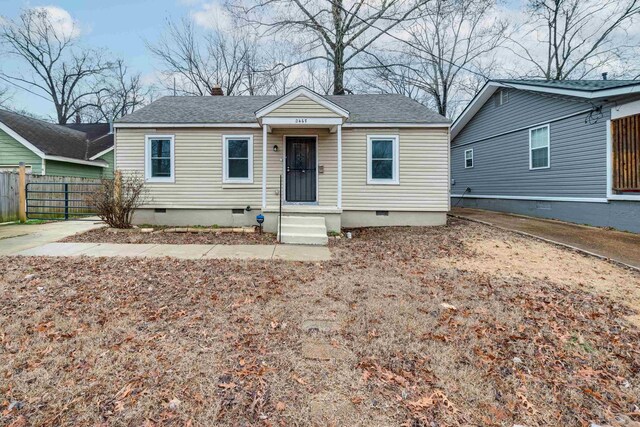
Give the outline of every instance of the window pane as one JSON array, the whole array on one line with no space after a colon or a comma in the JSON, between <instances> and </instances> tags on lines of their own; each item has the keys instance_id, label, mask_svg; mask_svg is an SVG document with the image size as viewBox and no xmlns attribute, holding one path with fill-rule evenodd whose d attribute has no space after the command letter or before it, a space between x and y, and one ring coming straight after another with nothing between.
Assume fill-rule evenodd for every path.
<instances>
[{"instance_id":1,"label":"window pane","mask_svg":"<svg viewBox=\"0 0 640 427\"><path fill-rule=\"evenodd\" d=\"M228 140L228 158L248 158L248 140Z\"/></svg>"},{"instance_id":2,"label":"window pane","mask_svg":"<svg viewBox=\"0 0 640 427\"><path fill-rule=\"evenodd\" d=\"M151 159L151 177L171 177L171 163L170 159Z\"/></svg>"},{"instance_id":3,"label":"window pane","mask_svg":"<svg viewBox=\"0 0 640 427\"><path fill-rule=\"evenodd\" d=\"M466 167L472 167L473 165L473 160L471 159L466 159Z\"/></svg>"},{"instance_id":4,"label":"window pane","mask_svg":"<svg viewBox=\"0 0 640 427\"><path fill-rule=\"evenodd\" d=\"M393 142L390 140L374 140L371 142L372 148L372 159L393 159Z\"/></svg>"},{"instance_id":5,"label":"window pane","mask_svg":"<svg viewBox=\"0 0 640 427\"><path fill-rule=\"evenodd\" d=\"M152 157L170 157L171 153L170 152L170 140L151 140L152 152Z\"/></svg>"},{"instance_id":6,"label":"window pane","mask_svg":"<svg viewBox=\"0 0 640 427\"><path fill-rule=\"evenodd\" d=\"M531 149L546 147L548 145L547 136L548 136L546 127L541 129L536 129L531 132Z\"/></svg>"},{"instance_id":7,"label":"window pane","mask_svg":"<svg viewBox=\"0 0 640 427\"><path fill-rule=\"evenodd\" d=\"M229 159L228 178L248 178L248 159Z\"/></svg>"},{"instance_id":8,"label":"window pane","mask_svg":"<svg viewBox=\"0 0 640 427\"><path fill-rule=\"evenodd\" d=\"M372 160L372 179L385 179L389 180L393 179L393 160Z\"/></svg>"},{"instance_id":9,"label":"window pane","mask_svg":"<svg viewBox=\"0 0 640 427\"><path fill-rule=\"evenodd\" d=\"M537 149L533 149L531 153L532 159L532 168L548 167L549 163L548 162L549 158L548 154L549 150L548 148L541 148Z\"/></svg>"},{"instance_id":10,"label":"window pane","mask_svg":"<svg viewBox=\"0 0 640 427\"><path fill-rule=\"evenodd\" d=\"M471 159L473 155L472 152L473 151L466 151L465 154L465 159Z\"/></svg>"}]
</instances>

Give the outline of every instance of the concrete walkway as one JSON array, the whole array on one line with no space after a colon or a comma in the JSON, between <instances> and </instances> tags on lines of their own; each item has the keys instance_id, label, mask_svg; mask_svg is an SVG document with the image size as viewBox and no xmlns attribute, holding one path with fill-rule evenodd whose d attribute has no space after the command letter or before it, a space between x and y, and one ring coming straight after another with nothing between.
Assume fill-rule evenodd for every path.
<instances>
[{"instance_id":1,"label":"concrete walkway","mask_svg":"<svg viewBox=\"0 0 640 427\"><path fill-rule=\"evenodd\" d=\"M500 228L524 234L583 251L594 255L613 260L640 270L640 234L630 233L580 225L559 221L515 215L492 211L467 208L454 208L451 213L452 216L479 222Z\"/></svg>"},{"instance_id":2,"label":"concrete walkway","mask_svg":"<svg viewBox=\"0 0 640 427\"><path fill-rule=\"evenodd\" d=\"M23 250L43 245L51 242L55 242L69 236L96 228L105 226L97 220L79 221L61 221L37 224L12 224L0 226L0 255L11 255Z\"/></svg>"},{"instance_id":3,"label":"concrete walkway","mask_svg":"<svg viewBox=\"0 0 640 427\"><path fill-rule=\"evenodd\" d=\"M307 261L311 262L331 260L331 254L328 248L323 246L261 245L209 245L187 244L180 245L172 244L122 244L100 243L56 243L51 243L12 253L18 256L81 256L104 257L134 257L151 258L172 257L184 259L225 259Z\"/></svg>"}]
</instances>

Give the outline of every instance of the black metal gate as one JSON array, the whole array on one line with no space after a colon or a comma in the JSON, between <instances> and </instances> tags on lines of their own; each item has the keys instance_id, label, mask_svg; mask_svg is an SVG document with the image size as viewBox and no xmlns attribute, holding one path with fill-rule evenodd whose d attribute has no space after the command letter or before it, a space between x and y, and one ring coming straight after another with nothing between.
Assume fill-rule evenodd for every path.
<instances>
[{"instance_id":1,"label":"black metal gate","mask_svg":"<svg viewBox=\"0 0 640 427\"><path fill-rule=\"evenodd\" d=\"M26 184L26 215L28 219L55 220L81 220L91 216L95 216L95 212L87 199L98 190L104 184L100 183L74 182L31 182Z\"/></svg>"},{"instance_id":2,"label":"black metal gate","mask_svg":"<svg viewBox=\"0 0 640 427\"><path fill-rule=\"evenodd\" d=\"M317 201L316 192L317 181L316 172L316 142L315 137L286 137L286 201L296 203L310 203Z\"/></svg>"}]
</instances>

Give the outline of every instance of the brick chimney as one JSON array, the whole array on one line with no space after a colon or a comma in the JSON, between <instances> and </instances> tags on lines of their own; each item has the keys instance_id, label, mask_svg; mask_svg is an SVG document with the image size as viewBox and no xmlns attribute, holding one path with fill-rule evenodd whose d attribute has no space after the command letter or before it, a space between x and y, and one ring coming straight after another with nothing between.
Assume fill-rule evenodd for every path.
<instances>
[{"instance_id":1,"label":"brick chimney","mask_svg":"<svg viewBox=\"0 0 640 427\"><path fill-rule=\"evenodd\" d=\"M214 96L224 96L224 93L222 89L219 85L216 85L211 88L211 95Z\"/></svg>"}]
</instances>

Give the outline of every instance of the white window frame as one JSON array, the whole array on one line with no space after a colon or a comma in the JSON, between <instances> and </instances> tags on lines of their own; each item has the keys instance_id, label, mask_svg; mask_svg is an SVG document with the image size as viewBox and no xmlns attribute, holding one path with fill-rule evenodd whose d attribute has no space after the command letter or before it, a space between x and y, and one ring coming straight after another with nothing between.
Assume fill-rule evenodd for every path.
<instances>
[{"instance_id":1,"label":"white window frame","mask_svg":"<svg viewBox=\"0 0 640 427\"><path fill-rule=\"evenodd\" d=\"M175 135L145 135L145 182L154 183L175 183ZM151 170L151 140L164 139L170 141L170 149L171 157L170 166L171 176L167 177L151 177Z\"/></svg>"},{"instance_id":2,"label":"white window frame","mask_svg":"<svg viewBox=\"0 0 640 427\"><path fill-rule=\"evenodd\" d=\"M539 126L529 129L529 169L532 170L549 169L551 165L551 152L550 147L551 143L550 138L550 124ZM533 131L541 129L546 129L547 135L547 143L546 147L548 151L548 161L547 166L539 167L533 167L532 160L532 135ZM543 148L545 147L537 147L537 149Z\"/></svg>"},{"instance_id":3,"label":"white window frame","mask_svg":"<svg viewBox=\"0 0 640 427\"><path fill-rule=\"evenodd\" d=\"M399 185L399 135L367 135L367 184L372 185ZM372 179L372 140L392 140L393 150L392 175L392 179Z\"/></svg>"},{"instance_id":4,"label":"white window frame","mask_svg":"<svg viewBox=\"0 0 640 427\"><path fill-rule=\"evenodd\" d=\"M474 150L472 149L468 149L464 151L464 163L465 169L472 168L474 167ZM471 159L470 157L471 162L471 166L468 166L467 163L467 153L470 152L471 154Z\"/></svg>"},{"instance_id":5,"label":"white window frame","mask_svg":"<svg viewBox=\"0 0 640 427\"><path fill-rule=\"evenodd\" d=\"M231 135L222 135L223 161L222 169L223 171L223 183L232 184L236 183L241 184L253 184L253 135ZM248 178L229 178L228 173L228 141L232 139L244 139L248 140Z\"/></svg>"}]
</instances>

